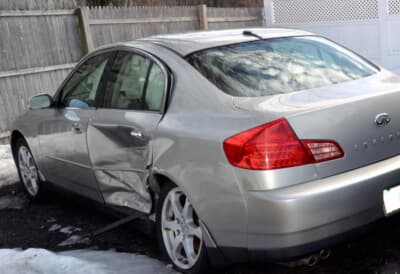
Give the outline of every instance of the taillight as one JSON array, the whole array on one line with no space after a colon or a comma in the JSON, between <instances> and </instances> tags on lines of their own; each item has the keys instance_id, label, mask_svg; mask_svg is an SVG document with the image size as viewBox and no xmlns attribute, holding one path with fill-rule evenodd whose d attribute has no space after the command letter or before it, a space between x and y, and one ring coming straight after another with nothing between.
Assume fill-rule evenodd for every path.
<instances>
[{"instance_id":1,"label":"taillight","mask_svg":"<svg viewBox=\"0 0 400 274\"><path fill-rule=\"evenodd\" d=\"M223 147L228 160L233 165L242 168L256 170L264 170L277 169L298 166L331 160L343 157L344 153L340 146L336 142L328 140L299 140L292 128L290 126L286 119L282 118L277 120L243 132L231 137L224 141Z\"/></svg>"}]
</instances>

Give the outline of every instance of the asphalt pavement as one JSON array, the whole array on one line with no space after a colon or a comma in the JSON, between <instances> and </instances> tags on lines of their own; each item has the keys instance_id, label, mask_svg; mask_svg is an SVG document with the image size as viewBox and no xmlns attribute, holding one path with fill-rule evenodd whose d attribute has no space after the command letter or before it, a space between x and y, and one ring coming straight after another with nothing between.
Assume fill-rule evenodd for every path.
<instances>
[{"instance_id":1,"label":"asphalt pavement","mask_svg":"<svg viewBox=\"0 0 400 274\"><path fill-rule=\"evenodd\" d=\"M60 246L61 243L72 236L84 235L109 224L116 220L116 217L105 212L84 199L58 192L51 192L48 199L40 202L31 202L26 198L18 185L14 185L0 190L0 248L43 248L54 251L60 251L85 248L93 248L103 250L113 249L117 251L142 254L160 259L160 255L155 239L145 222L139 220L122 226L98 236L88 243L80 243L69 246ZM252 265L236 265L224 270L219 270L218 273L234 274L283 273L400 273L400 217L396 216L370 226L368 230L357 237L333 247L331 257L313 267L290 267L274 264Z\"/></svg>"}]
</instances>

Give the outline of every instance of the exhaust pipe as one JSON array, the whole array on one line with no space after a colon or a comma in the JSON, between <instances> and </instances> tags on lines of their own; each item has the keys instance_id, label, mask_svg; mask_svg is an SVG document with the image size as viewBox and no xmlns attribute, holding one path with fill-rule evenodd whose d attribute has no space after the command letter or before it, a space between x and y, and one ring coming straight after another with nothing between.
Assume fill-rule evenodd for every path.
<instances>
[{"instance_id":1,"label":"exhaust pipe","mask_svg":"<svg viewBox=\"0 0 400 274\"><path fill-rule=\"evenodd\" d=\"M322 260L327 260L331 255L331 250L329 249L324 249L322 250L321 250L319 254L319 258Z\"/></svg>"},{"instance_id":2,"label":"exhaust pipe","mask_svg":"<svg viewBox=\"0 0 400 274\"><path fill-rule=\"evenodd\" d=\"M289 267L294 267L303 266L312 267L316 265L317 265L320 260L322 261L326 260L330 257L331 253L331 250L327 249L324 249L320 251L320 252L298 260L297 261L282 263L282 265Z\"/></svg>"},{"instance_id":3,"label":"exhaust pipe","mask_svg":"<svg viewBox=\"0 0 400 274\"><path fill-rule=\"evenodd\" d=\"M318 255L311 255L311 256L304 258L303 265L310 267L316 266L319 261L319 259L320 259Z\"/></svg>"}]
</instances>

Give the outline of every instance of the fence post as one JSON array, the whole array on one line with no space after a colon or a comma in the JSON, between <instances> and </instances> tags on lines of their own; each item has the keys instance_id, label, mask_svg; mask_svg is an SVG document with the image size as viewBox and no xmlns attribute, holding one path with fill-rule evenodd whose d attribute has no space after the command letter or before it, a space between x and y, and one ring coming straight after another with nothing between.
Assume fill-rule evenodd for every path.
<instances>
[{"instance_id":1,"label":"fence post","mask_svg":"<svg viewBox=\"0 0 400 274\"><path fill-rule=\"evenodd\" d=\"M87 7L81 7L77 9L77 12L79 19L81 31L82 36L83 50L87 53L93 50L94 48L89 21L89 14L88 16L89 11Z\"/></svg>"},{"instance_id":2,"label":"fence post","mask_svg":"<svg viewBox=\"0 0 400 274\"><path fill-rule=\"evenodd\" d=\"M200 30L207 30L208 28L208 22L207 9L207 5L203 4L199 6L199 22Z\"/></svg>"}]
</instances>

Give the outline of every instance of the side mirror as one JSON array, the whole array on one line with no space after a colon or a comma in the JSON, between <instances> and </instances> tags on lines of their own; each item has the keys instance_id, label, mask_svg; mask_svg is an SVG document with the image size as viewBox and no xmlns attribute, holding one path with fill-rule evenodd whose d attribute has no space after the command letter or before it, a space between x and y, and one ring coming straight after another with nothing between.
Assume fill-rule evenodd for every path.
<instances>
[{"instance_id":1,"label":"side mirror","mask_svg":"<svg viewBox=\"0 0 400 274\"><path fill-rule=\"evenodd\" d=\"M29 105L29 109L32 110L44 109L49 108L53 105L53 99L50 95L46 94L42 95L33 96L30 100Z\"/></svg>"}]
</instances>

